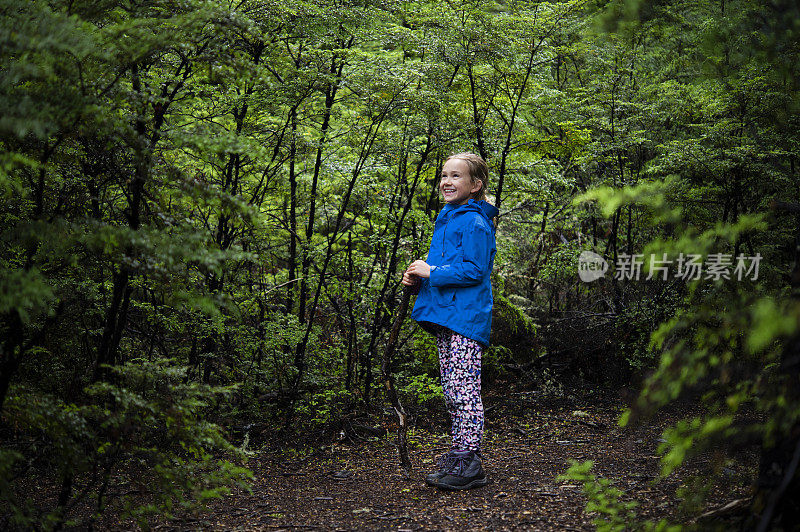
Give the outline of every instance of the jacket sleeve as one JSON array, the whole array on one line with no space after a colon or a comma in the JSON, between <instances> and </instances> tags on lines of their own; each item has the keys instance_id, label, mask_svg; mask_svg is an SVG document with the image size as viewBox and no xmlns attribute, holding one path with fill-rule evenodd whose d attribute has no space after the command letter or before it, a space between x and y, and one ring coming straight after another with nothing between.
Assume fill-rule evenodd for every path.
<instances>
[{"instance_id":1,"label":"jacket sleeve","mask_svg":"<svg viewBox=\"0 0 800 532\"><path fill-rule=\"evenodd\" d=\"M429 282L432 287L463 286L478 285L489 271L494 245L494 238L493 231L486 224L477 219L472 223L467 225L464 229L462 240L463 257L461 262L450 264L439 265L431 271Z\"/></svg>"}]
</instances>

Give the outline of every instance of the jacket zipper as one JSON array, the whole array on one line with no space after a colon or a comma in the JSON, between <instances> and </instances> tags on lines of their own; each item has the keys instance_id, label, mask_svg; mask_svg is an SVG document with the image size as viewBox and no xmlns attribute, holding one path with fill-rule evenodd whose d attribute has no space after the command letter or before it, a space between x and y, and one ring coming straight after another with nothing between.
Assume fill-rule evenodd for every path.
<instances>
[{"instance_id":1,"label":"jacket zipper","mask_svg":"<svg viewBox=\"0 0 800 532\"><path fill-rule=\"evenodd\" d=\"M445 222L445 227L443 231L442 244L442 248L441 257L444 258L444 250L446 235L446 229L452 216L448 216L446 223Z\"/></svg>"}]
</instances>

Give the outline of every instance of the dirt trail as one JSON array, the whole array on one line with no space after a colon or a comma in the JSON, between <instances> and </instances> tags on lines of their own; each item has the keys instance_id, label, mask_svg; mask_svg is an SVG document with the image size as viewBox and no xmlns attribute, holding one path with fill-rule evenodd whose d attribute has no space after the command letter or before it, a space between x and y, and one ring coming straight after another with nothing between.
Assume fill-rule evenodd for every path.
<instances>
[{"instance_id":1,"label":"dirt trail","mask_svg":"<svg viewBox=\"0 0 800 532\"><path fill-rule=\"evenodd\" d=\"M414 469L409 479L402 474L392 436L356 444L332 444L303 457L289 448L268 450L255 455L248 464L256 474L252 494L239 492L213 504L210 512L163 525L159 529L262 530L593 530L594 514L586 514L582 486L555 478L567 469L569 460L594 460L594 474L610 479L630 498L640 501L637 512L642 519L686 521L679 513L675 490L694 468L703 466L702 460L655 484L660 467L656 451L663 428L674 416L665 415L646 426L631 429L618 427L616 421L622 405L618 402L540 401L532 395L516 394L511 397L485 398L488 414L484 451L486 470L491 482L485 487L463 492L446 492L424 485L424 475L431 471L437 455L446 450L448 441L443 423L436 435L418 428L410 433ZM716 498L718 508L734 499L746 496L753 464L734 466L732 477Z\"/></svg>"}]
</instances>

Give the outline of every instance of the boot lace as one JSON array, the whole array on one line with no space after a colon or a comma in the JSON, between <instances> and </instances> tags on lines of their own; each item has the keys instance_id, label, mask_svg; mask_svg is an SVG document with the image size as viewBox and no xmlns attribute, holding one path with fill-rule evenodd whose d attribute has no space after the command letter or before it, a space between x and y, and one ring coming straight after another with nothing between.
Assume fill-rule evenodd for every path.
<instances>
[{"instance_id":1,"label":"boot lace","mask_svg":"<svg viewBox=\"0 0 800 532\"><path fill-rule=\"evenodd\" d=\"M468 468L475 453L471 452L467 454L461 454L457 455L452 452L448 452L440 457L437 462L437 464L442 472L444 472L454 476L464 476L463 474Z\"/></svg>"}]
</instances>

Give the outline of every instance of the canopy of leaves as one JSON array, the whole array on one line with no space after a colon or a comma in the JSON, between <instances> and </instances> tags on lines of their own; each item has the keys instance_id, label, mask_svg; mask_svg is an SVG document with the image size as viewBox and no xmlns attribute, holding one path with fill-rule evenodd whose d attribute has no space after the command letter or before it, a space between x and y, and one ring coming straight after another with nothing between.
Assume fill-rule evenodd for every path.
<instances>
[{"instance_id":1,"label":"canopy of leaves","mask_svg":"<svg viewBox=\"0 0 800 532\"><path fill-rule=\"evenodd\" d=\"M449 154L469 149L489 161L491 200L500 208L494 281L496 300L493 344L485 360L489 378L547 371L608 385L642 383L641 395L622 420L630 424L683 397L702 401L708 413L667 430L662 451L665 476L695 454L719 445L757 448L770 457L798 435L797 339L800 320L798 57L799 8L787 0L664 1L299 1L283 2L195 0L123 1L0 0L0 497L15 526L54 528L95 523L108 508L139 519L202 502L246 481L245 456L229 443L250 430L290 432L298 424L324 438L344 419L374 406L381 349L398 299L400 271L425 253L438 209L437 174ZM402 332L394 370L407 400L418 405L437 397L435 347L425 333L408 322ZM578 256L592 250L612 265L606 277L590 285L578 278ZM45 505L24 498L21 486L31 477L46 477L60 495ZM140 470L148 499L108 497ZM594 484L586 465L572 469L594 497L614 498L608 483ZM716 266L717 275L678 275L689 255ZM619 274L626 260L642 255L642 277ZM766 494L753 502L753 514L769 514ZM612 525L633 508L610 504Z\"/></svg>"}]
</instances>

